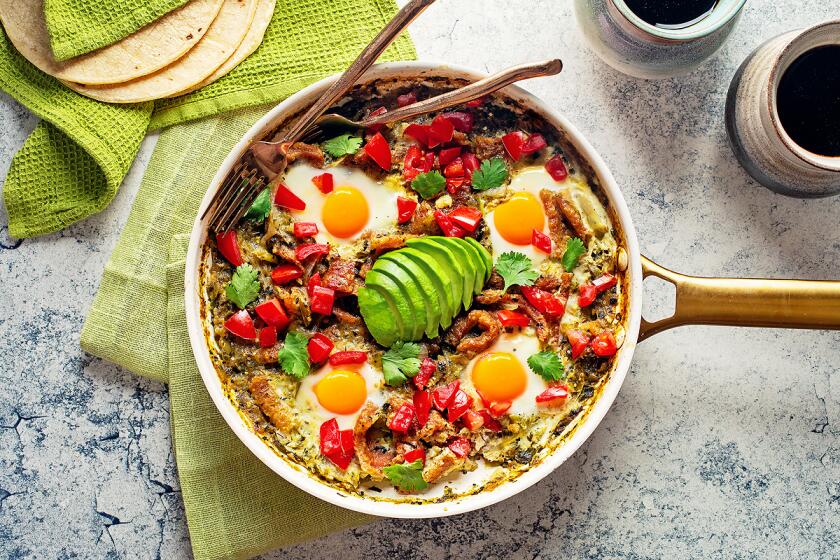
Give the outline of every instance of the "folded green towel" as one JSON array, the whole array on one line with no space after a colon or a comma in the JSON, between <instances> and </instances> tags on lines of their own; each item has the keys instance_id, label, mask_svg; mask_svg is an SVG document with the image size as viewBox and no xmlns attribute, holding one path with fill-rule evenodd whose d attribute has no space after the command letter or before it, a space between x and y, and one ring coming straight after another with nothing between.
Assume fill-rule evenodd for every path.
<instances>
[{"instance_id":1,"label":"folded green towel","mask_svg":"<svg viewBox=\"0 0 840 560\"><path fill-rule=\"evenodd\" d=\"M4 187L4 196L9 218L9 234L20 239L59 230L104 208L110 202L136 154L150 119L155 129L236 109L277 101L317 79L346 67L390 18L397 8L393 0L278 0L263 43L254 54L217 82L183 97L159 102L155 113L150 116L150 104L123 107L94 102L69 91L22 59L3 34L0 44L0 88L45 119L49 125L40 125L14 159ZM415 57L408 37L400 37L385 55L385 59L397 60ZM43 131L51 124L60 130L49 133Z\"/></svg>"},{"instance_id":2,"label":"folded green towel","mask_svg":"<svg viewBox=\"0 0 840 560\"><path fill-rule=\"evenodd\" d=\"M44 0L45 17L53 53L58 60L65 60L117 42L185 3L189 0Z\"/></svg>"}]
</instances>

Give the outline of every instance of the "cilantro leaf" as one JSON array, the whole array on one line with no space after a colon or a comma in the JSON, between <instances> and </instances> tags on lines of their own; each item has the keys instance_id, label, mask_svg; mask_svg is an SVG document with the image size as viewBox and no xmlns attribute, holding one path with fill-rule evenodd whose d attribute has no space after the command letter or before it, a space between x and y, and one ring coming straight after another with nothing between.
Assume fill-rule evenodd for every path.
<instances>
[{"instance_id":1,"label":"cilantro leaf","mask_svg":"<svg viewBox=\"0 0 840 560\"><path fill-rule=\"evenodd\" d=\"M278 361L283 371L288 374L298 379L304 378L310 371L309 357L307 349L308 339L305 335L299 332L291 331L286 334L283 346L278 353Z\"/></svg>"},{"instance_id":2,"label":"cilantro leaf","mask_svg":"<svg viewBox=\"0 0 840 560\"><path fill-rule=\"evenodd\" d=\"M492 159L482 162L479 169L474 172L472 176L472 183L473 189L482 191L502 186L508 177L508 169L503 159L497 157Z\"/></svg>"},{"instance_id":3,"label":"cilantro leaf","mask_svg":"<svg viewBox=\"0 0 840 560\"><path fill-rule=\"evenodd\" d=\"M528 357L527 363L531 370L542 377L545 381L549 382L562 380L566 378L566 373L563 365L559 357L555 352L547 351L543 351Z\"/></svg>"},{"instance_id":4,"label":"cilantro leaf","mask_svg":"<svg viewBox=\"0 0 840 560\"><path fill-rule=\"evenodd\" d=\"M420 352L420 347L417 343L409 342L410 343L397 342L382 357L383 372L386 384L393 386L399 386L405 383L409 377L413 377L418 373L420 366L419 354Z\"/></svg>"},{"instance_id":5,"label":"cilantro leaf","mask_svg":"<svg viewBox=\"0 0 840 560\"><path fill-rule=\"evenodd\" d=\"M496 264L496 270L503 278L505 282L504 291L507 291L512 285L529 286L539 277L539 273L532 268L532 262L527 256L522 253L516 252L505 252L499 258Z\"/></svg>"},{"instance_id":6,"label":"cilantro leaf","mask_svg":"<svg viewBox=\"0 0 840 560\"><path fill-rule=\"evenodd\" d=\"M423 464L421 459L419 459L409 464L400 464L384 467L383 472L388 479L400 490L408 492L413 492L422 490L428 487L428 483L422 478Z\"/></svg>"},{"instance_id":7,"label":"cilantro leaf","mask_svg":"<svg viewBox=\"0 0 840 560\"><path fill-rule=\"evenodd\" d=\"M345 134L329 140L324 143L323 147L325 151L335 158L338 158L349 154L353 154L361 147L362 139L358 137L353 137L348 134Z\"/></svg>"},{"instance_id":8,"label":"cilantro leaf","mask_svg":"<svg viewBox=\"0 0 840 560\"><path fill-rule=\"evenodd\" d=\"M566 249L562 257L561 262L567 272L572 272L577 265L579 258L586 252L586 248L581 239L575 237L570 239L567 243Z\"/></svg>"},{"instance_id":9,"label":"cilantro leaf","mask_svg":"<svg viewBox=\"0 0 840 560\"><path fill-rule=\"evenodd\" d=\"M267 188L260 192L244 217L245 219L260 223L264 221L268 217L271 208L270 189Z\"/></svg>"},{"instance_id":10,"label":"cilantro leaf","mask_svg":"<svg viewBox=\"0 0 840 560\"><path fill-rule=\"evenodd\" d=\"M225 291L227 298L241 309L243 309L258 297L261 287L258 278L258 271L246 263L237 267Z\"/></svg>"},{"instance_id":11,"label":"cilantro leaf","mask_svg":"<svg viewBox=\"0 0 840 560\"><path fill-rule=\"evenodd\" d=\"M425 199L428 199L442 191L446 183L444 176L437 171L433 171L425 173L419 174L411 183L412 188Z\"/></svg>"}]
</instances>

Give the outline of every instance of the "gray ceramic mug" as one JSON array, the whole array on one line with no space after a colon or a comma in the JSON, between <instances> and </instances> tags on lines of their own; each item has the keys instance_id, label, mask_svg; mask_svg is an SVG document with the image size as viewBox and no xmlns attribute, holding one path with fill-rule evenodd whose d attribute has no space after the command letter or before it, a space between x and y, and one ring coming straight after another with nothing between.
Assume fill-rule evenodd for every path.
<instances>
[{"instance_id":1,"label":"gray ceramic mug","mask_svg":"<svg viewBox=\"0 0 840 560\"><path fill-rule=\"evenodd\" d=\"M615 69L632 76L650 79L664 78L689 72L711 57L726 40L737 22L747 0L720 0L711 13L696 23L680 29L662 28L648 23L636 16L623 0L575 0L575 12L585 38L598 56Z\"/></svg>"},{"instance_id":2,"label":"gray ceramic mug","mask_svg":"<svg viewBox=\"0 0 840 560\"><path fill-rule=\"evenodd\" d=\"M729 90L726 109L726 125L730 142L737 158L751 176L764 186L785 195L814 198L840 194L840 157L831 157L813 153L796 144L781 125L777 108L777 91L781 78L792 63L804 53L820 46L840 44L840 19L807 29L786 33L768 41L751 54L736 73Z\"/></svg>"}]
</instances>

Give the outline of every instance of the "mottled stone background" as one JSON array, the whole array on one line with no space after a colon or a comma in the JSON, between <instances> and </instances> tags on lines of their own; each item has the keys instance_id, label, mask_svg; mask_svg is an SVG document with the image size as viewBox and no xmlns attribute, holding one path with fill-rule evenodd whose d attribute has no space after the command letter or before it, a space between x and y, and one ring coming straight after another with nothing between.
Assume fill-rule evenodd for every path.
<instances>
[{"instance_id":1,"label":"mottled stone background","mask_svg":"<svg viewBox=\"0 0 840 560\"><path fill-rule=\"evenodd\" d=\"M468 515L429 521L384 521L275 553L270 558L728 558L830 558L840 553L840 333L690 327L662 334L641 345L620 396L599 429L572 459L542 482L509 501ZM778 33L840 15L838 0L751 0L737 30L716 58L689 77L659 82L630 80L606 67L581 44L569 1L441 0L411 27L421 58L467 65L490 71L521 62L559 56L567 63L561 77L530 82L525 86L564 112L600 151L621 184L635 220L644 252L664 265L689 274L840 278L840 199L802 201L779 197L754 184L738 166L726 144L722 108L727 85L740 61L760 43ZM166 389L80 352L77 337L105 263L123 225L155 140L149 140L114 203L105 212L60 233L20 243L5 236L5 215L0 215L0 354L0 558L183 558L191 555L170 441ZM5 95L0 97L0 176L37 120ZM663 290L658 290L649 309L661 308Z\"/></svg>"}]
</instances>

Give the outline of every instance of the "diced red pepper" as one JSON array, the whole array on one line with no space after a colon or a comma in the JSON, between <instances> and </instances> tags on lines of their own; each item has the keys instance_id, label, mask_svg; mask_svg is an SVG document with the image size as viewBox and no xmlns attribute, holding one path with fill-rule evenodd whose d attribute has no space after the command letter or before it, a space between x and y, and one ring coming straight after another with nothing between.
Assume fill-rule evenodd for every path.
<instances>
[{"instance_id":1,"label":"diced red pepper","mask_svg":"<svg viewBox=\"0 0 840 560\"><path fill-rule=\"evenodd\" d=\"M277 341L277 328L273 326L267 326L259 330L258 342L260 346L264 348L271 347L275 345Z\"/></svg>"},{"instance_id":2,"label":"diced red pepper","mask_svg":"<svg viewBox=\"0 0 840 560\"><path fill-rule=\"evenodd\" d=\"M470 453L471 449L471 444L469 440L463 437L458 437L449 443L448 447L457 457L462 458L466 457Z\"/></svg>"},{"instance_id":3,"label":"diced red pepper","mask_svg":"<svg viewBox=\"0 0 840 560\"><path fill-rule=\"evenodd\" d=\"M467 181L471 182L472 176L474 172L480 168L481 163L479 159L475 155L471 153L467 153L462 156L465 174Z\"/></svg>"},{"instance_id":4,"label":"diced red pepper","mask_svg":"<svg viewBox=\"0 0 840 560\"><path fill-rule=\"evenodd\" d=\"M310 244L302 244L297 246L295 250L295 254L298 261L303 261L312 256L323 256L329 254L329 246L325 244L308 243Z\"/></svg>"},{"instance_id":5,"label":"diced red pepper","mask_svg":"<svg viewBox=\"0 0 840 560\"><path fill-rule=\"evenodd\" d=\"M295 265L291 264L285 264L277 266L272 272L271 275L273 283L277 285L284 285L291 281L301 277L303 273L301 269Z\"/></svg>"},{"instance_id":6,"label":"diced red pepper","mask_svg":"<svg viewBox=\"0 0 840 560\"><path fill-rule=\"evenodd\" d=\"M255 311L260 318L268 325L273 326L281 330L285 328L289 324L290 320L283 307L275 297L255 307Z\"/></svg>"},{"instance_id":7,"label":"diced red pepper","mask_svg":"<svg viewBox=\"0 0 840 560\"><path fill-rule=\"evenodd\" d=\"M607 357L615 355L617 351L617 344L614 336L612 332L605 330L600 333L593 338L590 344L590 346L595 354L601 357Z\"/></svg>"},{"instance_id":8,"label":"diced red pepper","mask_svg":"<svg viewBox=\"0 0 840 560\"><path fill-rule=\"evenodd\" d=\"M455 129L460 132L467 133L471 132L474 126L474 117L471 113L459 112L454 112L443 113L443 116L451 122Z\"/></svg>"},{"instance_id":9,"label":"diced red pepper","mask_svg":"<svg viewBox=\"0 0 840 560\"><path fill-rule=\"evenodd\" d=\"M417 201L401 197L397 197L398 223L403 224L409 222L412 218L418 205Z\"/></svg>"},{"instance_id":10,"label":"diced red pepper","mask_svg":"<svg viewBox=\"0 0 840 560\"><path fill-rule=\"evenodd\" d=\"M534 229L532 235L532 245L546 254L550 254L552 250L552 243L551 238L547 235L536 229Z\"/></svg>"},{"instance_id":11,"label":"diced red pepper","mask_svg":"<svg viewBox=\"0 0 840 560\"><path fill-rule=\"evenodd\" d=\"M522 149L528 137L522 132L513 132L502 137L503 143L508 153L513 160L514 161L519 161L523 154Z\"/></svg>"},{"instance_id":12,"label":"diced red pepper","mask_svg":"<svg viewBox=\"0 0 840 560\"><path fill-rule=\"evenodd\" d=\"M460 380L455 380L448 384L435 388L432 392L432 402L437 409L441 411L445 410L451 402L455 394L460 388Z\"/></svg>"},{"instance_id":13,"label":"diced red pepper","mask_svg":"<svg viewBox=\"0 0 840 560\"><path fill-rule=\"evenodd\" d=\"M428 146L429 141L430 125L411 124L404 130L403 134L412 138L424 146Z\"/></svg>"},{"instance_id":14,"label":"diced red pepper","mask_svg":"<svg viewBox=\"0 0 840 560\"><path fill-rule=\"evenodd\" d=\"M448 193L453 195L457 193L459 189L465 184L465 179L464 175L459 177L452 177L446 178L445 186Z\"/></svg>"},{"instance_id":15,"label":"diced red pepper","mask_svg":"<svg viewBox=\"0 0 840 560\"><path fill-rule=\"evenodd\" d=\"M443 175L448 178L463 178L465 174L462 158L455 158L445 167Z\"/></svg>"},{"instance_id":16,"label":"diced red pepper","mask_svg":"<svg viewBox=\"0 0 840 560\"><path fill-rule=\"evenodd\" d=\"M316 273L312 275L307 283L307 293L310 298L312 298L314 293L314 288L317 286L321 286L321 277L320 273Z\"/></svg>"},{"instance_id":17,"label":"diced red pepper","mask_svg":"<svg viewBox=\"0 0 840 560\"><path fill-rule=\"evenodd\" d=\"M594 280L591 284L597 288L599 294L604 292L613 287L617 284L618 279L614 275L607 273Z\"/></svg>"},{"instance_id":18,"label":"diced red pepper","mask_svg":"<svg viewBox=\"0 0 840 560\"><path fill-rule=\"evenodd\" d=\"M557 406L561 406L565 403L569 396L568 388L562 385L555 385L550 387L543 392L537 395L535 399L538 405L552 407Z\"/></svg>"},{"instance_id":19,"label":"diced red pepper","mask_svg":"<svg viewBox=\"0 0 840 560\"><path fill-rule=\"evenodd\" d=\"M421 447L417 448L405 453L403 456L405 463L412 463L420 459L425 465L426 452L425 448Z\"/></svg>"},{"instance_id":20,"label":"diced red pepper","mask_svg":"<svg viewBox=\"0 0 840 560\"><path fill-rule=\"evenodd\" d=\"M597 288L593 285L589 284L579 285L578 291L579 293L578 299L578 303L581 308L587 307L592 304L595 300L598 294Z\"/></svg>"},{"instance_id":21,"label":"diced red pepper","mask_svg":"<svg viewBox=\"0 0 840 560\"><path fill-rule=\"evenodd\" d=\"M583 354L590 342L590 337L585 333L579 330L572 330L567 333L567 337L570 343L572 352L572 358L576 359Z\"/></svg>"},{"instance_id":22,"label":"diced red pepper","mask_svg":"<svg viewBox=\"0 0 840 560\"><path fill-rule=\"evenodd\" d=\"M400 109L405 106L410 105L417 102L417 97L416 92L412 91L405 94L397 96L397 104Z\"/></svg>"},{"instance_id":23,"label":"diced red pepper","mask_svg":"<svg viewBox=\"0 0 840 560\"><path fill-rule=\"evenodd\" d=\"M387 113L387 107L381 106L372 111L368 114L368 118L374 118ZM376 124L368 127L367 130L370 133L377 133L382 129L384 125L380 124Z\"/></svg>"},{"instance_id":24,"label":"diced red pepper","mask_svg":"<svg viewBox=\"0 0 840 560\"><path fill-rule=\"evenodd\" d=\"M462 417L464 425L471 431L475 431L481 428L484 424L484 419L482 415L478 412L473 410L467 410Z\"/></svg>"},{"instance_id":25,"label":"diced red pepper","mask_svg":"<svg viewBox=\"0 0 840 560\"><path fill-rule=\"evenodd\" d=\"M465 392L459 389L453 396L448 406L448 422L454 422L464 415L471 406L473 399Z\"/></svg>"},{"instance_id":26,"label":"diced red pepper","mask_svg":"<svg viewBox=\"0 0 840 560\"><path fill-rule=\"evenodd\" d=\"M312 290L312 295L310 299L310 309L312 312L324 315L331 315L335 298L335 293L332 289L321 286L314 286Z\"/></svg>"},{"instance_id":27,"label":"diced red pepper","mask_svg":"<svg viewBox=\"0 0 840 560\"><path fill-rule=\"evenodd\" d=\"M499 417L505 414L512 406L512 402L495 402L489 404L488 409L490 414L495 417Z\"/></svg>"},{"instance_id":28,"label":"diced red pepper","mask_svg":"<svg viewBox=\"0 0 840 560\"><path fill-rule=\"evenodd\" d=\"M560 155L556 155L548 160L545 165L545 169L554 180L558 182L564 181L568 176L568 171L564 161Z\"/></svg>"},{"instance_id":29,"label":"diced red pepper","mask_svg":"<svg viewBox=\"0 0 840 560\"><path fill-rule=\"evenodd\" d=\"M494 418L490 411L486 409L484 409L478 412L482 416L483 420L484 427L491 431L496 433L501 432L503 428L500 422Z\"/></svg>"},{"instance_id":30,"label":"diced red pepper","mask_svg":"<svg viewBox=\"0 0 840 560\"><path fill-rule=\"evenodd\" d=\"M231 264L236 267L240 266L244 263L238 244L236 231L232 230L227 232L217 234L216 236L217 248L224 258Z\"/></svg>"},{"instance_id":31,"label":"diced red pepper","mask_svg":"<svg viewBox=\"0 0 840 560\"><path fill-rule=\"evenodd\" d=\"M437 364L433 359L426 357L421 362L420 369L413 379L413 382L416 387L421 390L425 388L428 382L437 370Z\"/></svg>"},{"instance_id":32,"label":"diced red pepper","mask_svg":"<svg viewBox=\"0 0 840 560\"><path fill-rule=\"evenodd\" d=\"M316 333L308 340L307 349L310 361L314 364L321 364L327 360L334 346L333 342L328 337L321 333Z\"/></svg>"},{"instance_id":33,"label":"diced red pepper","mask_svg":"<svg viewBox=\"0 0 840 560\"><path fill-rule=\"evenodd\" d=\"M408 181L412 180L421 173L427 172L431 170L431 165L427 165L426 155L419 146L412 145L407 150L404 162L403 176ZM432 153L432 161L434 156Z\"/></svg>"},{"instance_id":34,"label":"diced red pepper","mask_svg":"<svg viewBox=\"0 0 840 560\"><path fill-rule=\"evenodd\" d=\"M288 187L281 183L278 186L275 196L274 203L278 206L293 210L301 211L306 208L305 202L293 193Z\"/></svg>"},{"instance_id":35,"label":"diced red pepper","mask_svg":"<svg viewBox=\"0 0 840 560\"><path fill-rule=\"evenodd\" d=\"M413 396L413 401L415 412L420 428L424 427L428 421L432 405L432 397L430 392L422 390L416 390Z\"/></svg>"},{"instance_id":36,"label":"diced red pepper","mask_svg":"<svg viewBox=\"0 0 840 560\"><path fill-rule=\"evenodd\" d=\"M392 165L392 156L390 147L387 141L381 133L377 132L367 143L364 148L365 152L384 170L390 170Z\"/></svg>"},{"instance_id":37,"label":"diced red pepper","mask_svg":"<svg viewBox=\"0 0 840 560\"><path fill-rule=\"evenodd\" d=\"M497 312L497 317L502 325L505 327L527 327L530 323L530 318L526 315L518 312L507 310L501 310Z\"/></svg>"},{"instance_id":38,"label":"diced red pepper","mask_svg":"<svg viewBox=\"0 0 840 560\"><path fill-rule=\"evenodd\" d=\"M368 354L364 351L342 351L332 354L329 358L329 363L334 366L353 364L361 364L367 362Z\"/></svg>"},{"instance_id":39,"label":"diced red pepper","mask_svg":"<svg viewBox=\"0 0 840 560\"><path fill-rule=\"evenodd\" d=\"M520 289L530 303L539 311L545 315L552 318L561 317L565 311L565 302L559 298L548 292L531 286L522 286Z\"/></svg>"},{"instance_id":40,"label":"diced red pepper","mask_svg":"<svg viewBox=\"0 0 840 560\"><path fill-rule=\"evenodd\" d=\"M482 212L476 208L466 206L462 206L450 212L448 215L451 221L470 232L474 232L477 228L483 217Z\"/></svg>"},{"instance_id":41,"label":"diced red pepper","mask_svg":"<svg viewBox=\"0 0 840 560\"><path fill-rule=\"evenodd\" d=\"M405 433L409 431L413 423L415 415L415 409L413 405L405 403L403 403L397 410L388 422L388 426L392 431Z\"/></svg>"},{"instance_id":42,"label":"diced red pepper","mask_svg":"<svg viewBox=\"0 0 840 560\"><path fill-rule=\"evenodd\" d=\"M445 236L463 238L467 232L462 228L451 220L446 214L437 209L434 213L435 220L443 232Z\"/></svg>"},{"instance_id":43,"label":"diced red pepper","mask_svg":"<svg viewBox=\"0 0 840 560\"><path fill-rule=\"evenodd\" d=\"M528 155L539 151L547 147L547 143L544 138L541 134L537 133L530 135L526 141L523 145L521 151L523 155Z\"/></svg>"},{"instance_id":44,"label":"diced red pepper","mask_svg":"<svg viewBox=\"0 0 840 560\"><path fill-rule=\"evenodd\" d=\"M428 137L428 147L431 148L444 144L452 140L455 129L451 121L442 115L439 115L434 118L430 126Z\"/></svg>"},{"instance_id":45,"label":"diced red pepper","mask_svg":"<svg viewBox=\"0 0 840 560\"><path fill-rule=\"evenodd\" d=\"M474 108L481 107L485 102L486 98L484 97L480 97L480 98L469 101L464 105L467 107Z\"/></svg>"},{"instance_id":46,"label":"diced red pepper","mask_svg":"<svg viewBox=\"0 0 840 560\"><path fill-rule=\"evenodd\" d=\"M247 340L253 340L257 338L257 334L254 323L247 310L240 310L227 319L224 324L225 328L234 335Z\"/></svg>"},{"instance_id":47,"label":"diced red pepper","mask_svg":"<svg viewBox=\"0 0 840 560\"><path fill-rule=\"evenodd\" d=\"M334 176L330 173L326 173L319 175L312 178L313 184L324 194L328 194L333 191L334 187Z\"/></svg>"},{"instance_id":48,"label":"diced red pepper","mask_svg":"<svg viewBox=\"0 0 840 560\"><path fill-rule=\"evenodd\" d=\"M313 237L318 234L319 230L316 223L309 222L296 222L293 226L293 232L296 237L301 239L304 238Z\"/></svg>"},{"instance_id":49,"label":"diced red pepper","mask_svg":"<svg viewBox=\"0 0 840 560\"><path fill-rule=\"evenodd\" d=\"M453 147L451 148L447 148L440 151L438 156L440 165L445 166L452 162L461 155L461 147Z\"/></svg>"},{"instance_id":50,"label":"diced red pepper","mask_svg":"<svg viewBox=\"0 0 840 560\"><path fill-rule=\"evenodd\" d=\"M339 430L337 420L334 418L323 423L320 428L320 449L321 453L340 468L345 471L355 455L353 434L353 430Z\"/></svg>"}]
</instances>

